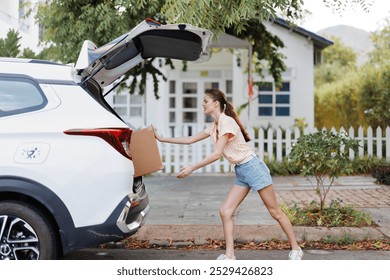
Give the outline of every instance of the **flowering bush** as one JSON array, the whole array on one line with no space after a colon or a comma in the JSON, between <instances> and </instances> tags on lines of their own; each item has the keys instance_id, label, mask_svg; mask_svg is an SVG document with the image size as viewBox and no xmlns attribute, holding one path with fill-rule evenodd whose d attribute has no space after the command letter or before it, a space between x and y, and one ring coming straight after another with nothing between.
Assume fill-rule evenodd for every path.
<instances>
[{"instance_id":1,"label":"flowering bush","mask_svg":"<svg viewBox=\"0 0 390 280\"><path fill-rule=\"evenodd\" d=\"M311 182L320 199L320 211L323 211L326 197L335 179L342 174L350 174L353 170L351 162L349 158L349 151L351 150L355 153L357 153L359 145L357 140L352 139L344 132L337 133L332 131L324 130L310 134L302 135L294 145L289 156L291 163L298 167L300 171L300 175L305 176ZM312 183L311 177L315 177L315 183Z\"/></svg>"}]
</instances>

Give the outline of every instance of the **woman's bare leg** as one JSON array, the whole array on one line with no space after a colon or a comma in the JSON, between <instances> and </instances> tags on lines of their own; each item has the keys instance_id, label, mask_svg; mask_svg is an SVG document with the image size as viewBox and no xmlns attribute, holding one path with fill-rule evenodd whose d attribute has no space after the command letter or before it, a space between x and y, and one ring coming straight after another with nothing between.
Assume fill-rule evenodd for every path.
<instances>
[{"instance_id":1,"label":"woman's bare leg","mask_svg":"<svg viewBox=\"0 0 390 280\"><path fill-rule=\"evenodd\" d=\"M290 220L288 218L280 208L277 202L273 185L270 185L258 191L259 194L263 202L267 208L272 217L279 223L282 229L286 235L290 243L293 250L299 250L299 246L296 240L295 234L292 227Z\"/></svg>"},{"instance_id":2,"label":"woman's bare leg","mask_svg":"<svg viewBox=\"0 0 390 280\"><path fill-rule=\"evenodd\" d=\"M222 220L225 239L226 245L226 251L225 255L229 258L232 258L234 255L234 226L233 215L235 211L247 195L250 189L246 187L236 186L236 185L231 188L220 210L220 215Z\"/></svg>"}]
</instances>

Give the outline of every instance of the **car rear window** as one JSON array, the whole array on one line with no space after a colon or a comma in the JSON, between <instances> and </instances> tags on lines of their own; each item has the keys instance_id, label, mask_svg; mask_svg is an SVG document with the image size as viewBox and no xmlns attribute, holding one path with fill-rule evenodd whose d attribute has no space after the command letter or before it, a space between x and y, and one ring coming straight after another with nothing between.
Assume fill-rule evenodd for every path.
<instances>
[{"instance_id":1,"label":"car rear window","mask_svg":"<svg viewBox=\"0 0 390 280\"><path fill-rule=\"evenodd\" d=\"M7 76L0 75L0 117L5 116L33 111L38 110L42 108L47 104L47 100L43 93L36 82L32 79L26 77L12 76L7 75Z\"/></svg>"}]
</instances>

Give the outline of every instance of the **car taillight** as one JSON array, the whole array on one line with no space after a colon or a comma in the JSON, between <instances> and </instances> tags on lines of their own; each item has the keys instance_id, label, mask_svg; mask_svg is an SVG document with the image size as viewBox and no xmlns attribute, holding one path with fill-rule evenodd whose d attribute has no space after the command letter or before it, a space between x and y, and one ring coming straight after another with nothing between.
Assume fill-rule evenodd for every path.
<instances>
[{"instance_id":1,"label":"car taillight","mask_svg":"<svg viewBox=\"0 0 390 280\"><path fill-rule=\"evenodd\" d=\"M151 25L160 26L161 26L161 23L157 21L153 20L149 18L146 18L145 21L146 22Z\"/></svg>"},{"instance_id":2,"label":"car taillight","mask_svg":"<svg viewBox=\"0 0 390 280\"><path fill-rule=\"evenodd\" d=\"M131 159L129 147L130 142L131 138L132 130L128 128L99 128L95 129L73 129L64 131L65 134L70 135L90 136L94 136L99 137L104 140L124 156Z\"/></svg>"}]
</instances>

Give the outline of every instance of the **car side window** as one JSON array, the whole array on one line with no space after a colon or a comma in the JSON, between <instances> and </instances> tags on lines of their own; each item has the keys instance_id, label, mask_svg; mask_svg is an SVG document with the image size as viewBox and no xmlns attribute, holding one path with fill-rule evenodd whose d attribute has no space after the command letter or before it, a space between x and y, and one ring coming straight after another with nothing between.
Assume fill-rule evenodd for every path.
<instances>
[{"instance_id":1,"label":"car side window","mask_svg":"<svg viewBox=\"0 0 390 280\"><path fill-rule=\"evenodd\" d=\"M36 82L30 78L21 76L4 76L0 75L0 117L5 116L17 114L38 110L42 108L47 104L47 100L43 93Z\"/></svg>"}]
</instances>

